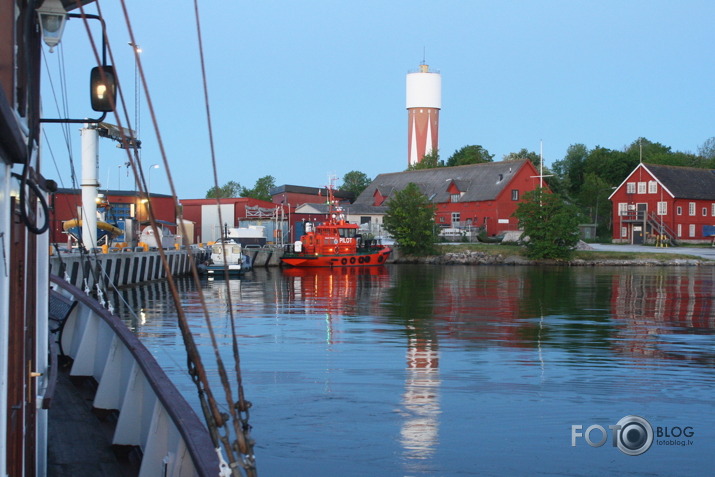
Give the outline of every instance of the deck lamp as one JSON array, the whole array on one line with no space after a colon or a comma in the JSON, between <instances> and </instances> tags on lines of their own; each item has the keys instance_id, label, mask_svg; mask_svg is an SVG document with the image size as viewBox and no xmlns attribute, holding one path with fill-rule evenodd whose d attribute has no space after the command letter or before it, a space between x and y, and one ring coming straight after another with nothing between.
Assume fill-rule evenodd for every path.
<instances>
[{"instance_id":1,"label":"deck lamp","mask_svg":"<svg viewBox=\"0 0 715 477\"><path fill-rule=\"evenodd\" d=\"M91 106L94 111L105 112L111 112L114 108L116 96L116 83L114 67L106 65L95 67L91 70L90 77L90 86Z\"/></svg>"},{"instance_id":2,"label":"deck lamp","mask_svg":"<svg viewBox=\"0 0 715 477\"><path fill-rule=\"evenodd\" d=\"M42 32L44 42L50 47L49 51L53 52L54 47L60 42L63 32L67 17L67 13L60 0L45 0L41 6L37 8L38 16Z\"/></svg>"}]
</instances>

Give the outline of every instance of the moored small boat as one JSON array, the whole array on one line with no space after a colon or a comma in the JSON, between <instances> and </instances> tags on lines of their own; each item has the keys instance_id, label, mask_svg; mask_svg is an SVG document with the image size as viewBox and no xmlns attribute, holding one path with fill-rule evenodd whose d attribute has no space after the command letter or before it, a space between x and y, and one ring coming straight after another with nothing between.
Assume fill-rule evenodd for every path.
<instances>
[{"instance_id":1,"label":"moored small boat","mask_svg":"<svg viewBox=\"0 0 715 477\"><path fill-rule=\"evenodd\" d=\"M211 245L211 253L209 262L198 267L199 271L211 278L224 278L226 271L230 277L240 276L244 273L252 269L251 259L247 255L243 253L242 245L232 238L222 238Z\"/></svg>"}]
</instances>

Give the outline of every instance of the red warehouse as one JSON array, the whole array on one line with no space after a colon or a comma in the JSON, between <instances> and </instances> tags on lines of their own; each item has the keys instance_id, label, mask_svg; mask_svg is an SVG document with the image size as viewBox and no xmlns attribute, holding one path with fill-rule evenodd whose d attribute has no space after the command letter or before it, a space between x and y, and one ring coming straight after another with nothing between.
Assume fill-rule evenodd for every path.
<instances>
[{"instance_id":1,"label":"red warehouse","mask_svg":"<svg viewBox=\"0 0 715 477\"><path fill-rule=\"evenodd\" d=\"M378 208L386 206L393 195L404 188L410 183L415 183L420 189L437 207L435 218L437 225L444 228L453 228L484 227L488 235L494 235L511 230L518 230L518 220L512 216L524 194L539 187L540 183L539 173L529 160L517 160L450 167L444 167L378 175L375 179L356 200L352 207L362 206Z\"/></svg>"}]
</instances>

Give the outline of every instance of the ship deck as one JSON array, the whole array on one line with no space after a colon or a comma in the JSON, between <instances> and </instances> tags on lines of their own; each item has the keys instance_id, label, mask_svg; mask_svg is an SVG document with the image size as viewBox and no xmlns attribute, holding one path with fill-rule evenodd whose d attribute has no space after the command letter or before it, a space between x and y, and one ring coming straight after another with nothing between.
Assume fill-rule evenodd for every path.
<instances>
[{"instance_id":1,"label":"ship deck","mask_svg":"<svg viewBox=\"0 0 715 477\"><path fill-rule=\"evenodd\" d=\"M47 474L56 477L73 477L77 476L90 477L125 477L138 475L139 462L132 463L131 454L120 459L111 445L111 438L114 419L110 416L102 420L92 411L91 399L94 393L93 386L87 382L73 383L67 371L60 366L54 398L48 413L48 465Z\"/></svg>"}]
</instances>

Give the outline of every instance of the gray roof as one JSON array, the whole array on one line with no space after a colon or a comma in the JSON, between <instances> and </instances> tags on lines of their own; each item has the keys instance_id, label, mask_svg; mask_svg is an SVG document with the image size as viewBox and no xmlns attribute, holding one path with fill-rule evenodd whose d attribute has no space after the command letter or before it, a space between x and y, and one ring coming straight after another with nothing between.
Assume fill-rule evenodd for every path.
<instances>
[{"instance_id":1,"label":"gray roof","mask_svg":"<svg viewBox=\"0 0 715 477\"><path fill-rule=\"evenodd\" d=\"M462 194L459 202L470 202L494 200L499 194L511 181L528 160L518 160L449 167L441 167L430 169L393 173L379 174L355 201L353 205L372 205L376 189L382 196L389 197L395 192L403 189L410 183L415 183L421 191L425 195L434 203L444 203L450 200L449 187L453 182Z\"/></svg>"},{"instance_id":2,"label":"gray roof","mask_svg":"<svg viewBox=\"0 0 715 477\"><path fill-rule=\"evenodd\" d=\"M649 164L642 165L655 176L657 180L673 194L675 198L711 200L715 200L715 171L707 169Z\"/></svg>"}]
</instances>

